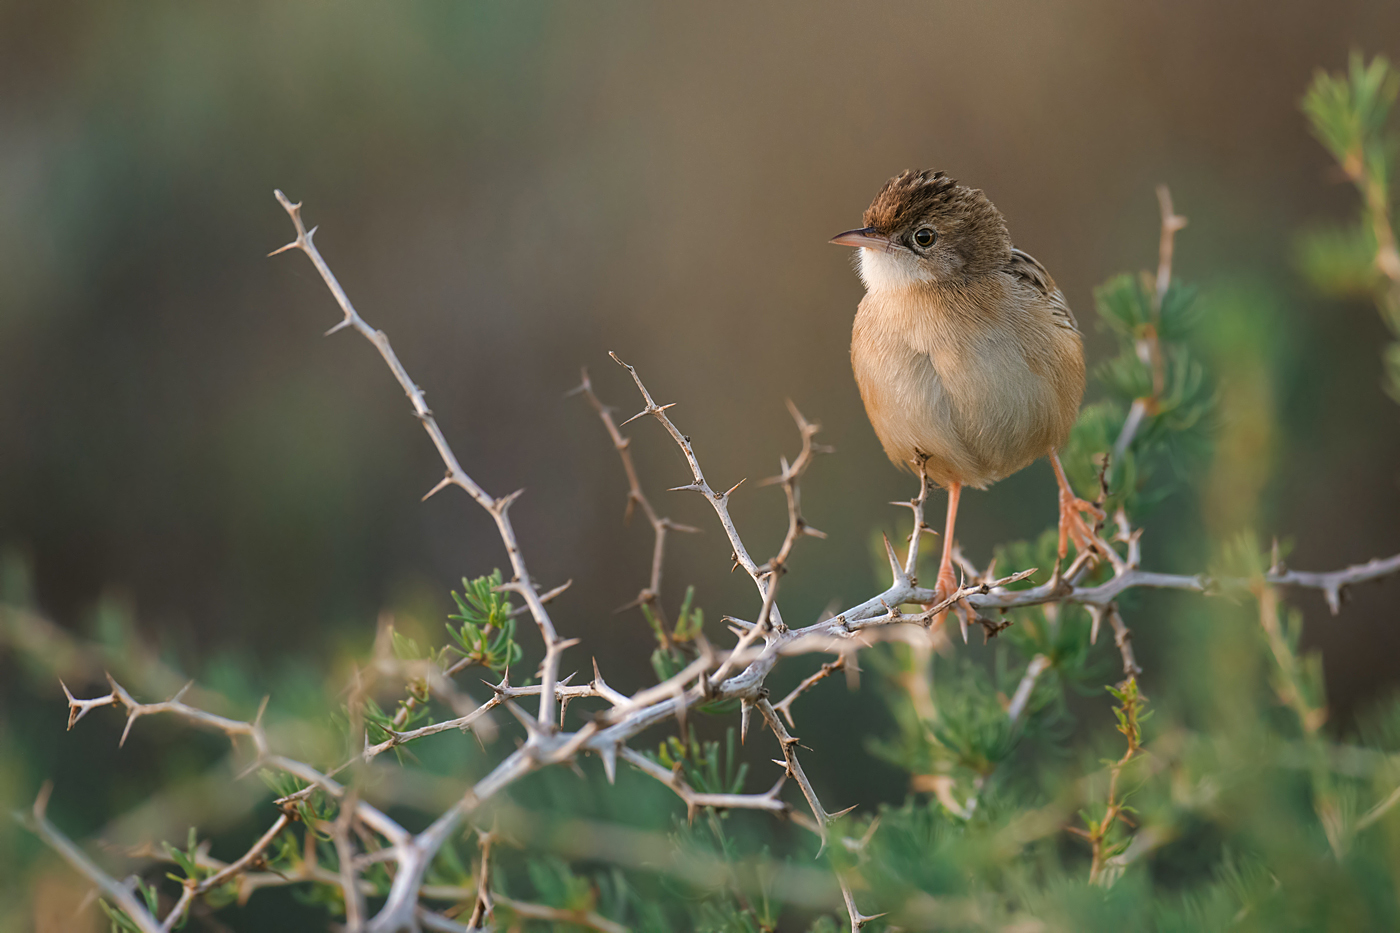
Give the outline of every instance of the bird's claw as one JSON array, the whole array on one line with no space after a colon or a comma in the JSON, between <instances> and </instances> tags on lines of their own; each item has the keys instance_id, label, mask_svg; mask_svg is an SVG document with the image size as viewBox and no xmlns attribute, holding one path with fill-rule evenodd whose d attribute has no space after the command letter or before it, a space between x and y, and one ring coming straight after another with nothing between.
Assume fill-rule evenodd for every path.
<instances>
[{"instance_id":1,"label":"bird's claw","mask_svg":"<svg viewBox=\"0 0 1400 933\"><path fill-rule=\"evenodd\" d=\"M1059 529L1058 556L1060 560L1064 560L1068 553L1067 543L1072 540L1077 550L1081 552L1098 548L1098 535L1095 525L1105 520L1106 516L1103 510L1093 503L1078 497L1068 490L1061 489L1059 499ZM1094 523L1086 522L1084 514L1092 516Z\"/></svg>"},{"instance_id":2,"label":"bird's claw","mask_svg":"<svg viewBox=\"0 0 1400 933\"><path fill-rule=\"evenodd\" d=\"M950 564L941 568L935 585L933 602L923 606L926 610L944 602L961 588ZM964 643L967 641L968 619L967 606L964 601L959 601L939 613L930 624L930 628L939 628L947 618L948 612L953 611L958 615Z\"/></svg>"},{"instance_id":3,"label":"bird's claw","mask_svg":"<svg viewBox=\"0 0 1400 933\"><path fill-rule=\"evenodd\" d=\"M943 601L954 594L960 587L951 565L940 568L935 588L935 604Z\"/></svg>"}]
</instances>

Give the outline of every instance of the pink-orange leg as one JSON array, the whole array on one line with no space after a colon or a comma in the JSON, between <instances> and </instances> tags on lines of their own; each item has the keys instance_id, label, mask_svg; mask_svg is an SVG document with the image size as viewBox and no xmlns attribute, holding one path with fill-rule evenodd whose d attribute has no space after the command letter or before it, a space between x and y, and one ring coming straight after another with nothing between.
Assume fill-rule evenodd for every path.
<instances>
[{"instance_id":1,"label":"pink-orange leg","mask_svg":"<svg viewBox=\"0 0 1400 933\"><path fill-rule=\"evenodd\" d=\"M1059 531L1058 556L1062 560L1066 557L1068 540L1073 540L1077 550L1083 552L1093 548L1096 536L1094 524L1086 521L1084 515L1091 515L1096 523L1106 517L1099 507L1077 496L1070 485L1056 451L1052 450L1049 455L1059 486Z\"/></svg>"},{"instance_id":2,"label":"pink-orange leg","mask_svg":"<svg viewBox=\"0 0 1400 933\"><path fill-rule=\"evenodd\" d=\"M942 554L935 591L936 601L941 602L957 590L958 583L952 569L952 554L954 543L954 533L961 488L961 483L951 482L948 487L948 507L942 546Z\"/></svg>"}]
</instances>

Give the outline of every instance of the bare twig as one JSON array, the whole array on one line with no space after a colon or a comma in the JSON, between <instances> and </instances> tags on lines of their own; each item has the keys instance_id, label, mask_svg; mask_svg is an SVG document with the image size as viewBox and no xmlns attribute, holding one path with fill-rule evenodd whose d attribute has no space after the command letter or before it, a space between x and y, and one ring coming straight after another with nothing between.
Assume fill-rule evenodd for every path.
<instances>
[{"instance_id":1,"label":"bare twig","mask_svg":"<svg viewBox=\"0 0 1400 933\"><path fill-rule=\"evenodd\" d=\"M480 927L491 918L494 908L494 900L491 888L491 871L490 852L496 837L494 831L486 832L478 830L478 840L480 855L480 865L474 906L469 921L469 926L475 928Z\"/></svg>"},{"instance_id":2,"label":"bare twig","mask_svg":"<svg viewBox=\"0 0 1400 933\"><path fill-rule=\"evenodd\" d=\"M785 457L780 458L781 475L765 480L764 485L782 483L787 503L788 527L778 553L759 569L766 577L767 584L755 629L748 634L753 638L760 634L767 635L770 629L770 616L773 612L779 586L792 550L798 538L804 535L825 538L825 534L810 526L801 515L799 480L811 463L815 453L828 451L830 449L813 443L812 439L819 430L819 425L808 422L789 399L788 408L798 427L803 446L797 458L790 465ZM771 626L781 633L787 631L780 618ZM712 682L722 680L722 672L717 672Z\"/></svg>"},{"instance_id":3,"label":"bare twig","mask_svg":"<svg viewBox=\"0 0 1400 933\"><path fill-rule=\"evenodd\" d=\"M836 671L845 669L847 656L843 655L833 661L824 663L818 671L803 680L786 696L780 702L773 704L773 708L782 714L791 728L796 728L791 712L791 704L801 695L817 683Z\"/></svg>"},{"instance_id":4,"label":"bare twig","mask_svg":"<svg viewBox=\"0 0 1400 933\"><path fill-rule=\"evenodd\" d=\"M160 713L168 713L191 722L223 732L232 741L241 736L249 737L257 754L249 768L264 766L282 770L325 791L335 798L343 794L342 786L308 765L273 753L261 721L266 702L252 721L235 720L211 714L181 702L184 689L170 700L149 704L138 703L122 686L109 676L111 692L105 696L87 700L77 699L64 687L70 707L70 723L75 723L93 708L110 705L119 705L127 708L127 722L122 734L123 743L136 720L144 716ZM360 801L356 806L358 817L377 832L394 842L409 838L407 832L397 823L369 804Z\"/></svg>"},{"instance_id":5,"label":"bare twig","mask_svg":"<svg viewBox=\"0 0 1400 933\"><path fill-rule=\"evenodd\" d=\"M849 917L851 933L857 933L868 923L886 915L885 913L870 915L863 915L857 907L851 887L848 881L838 873L842 896Z\"/></svg>"},{"instance_id":6,"label":"bare twig","mask_svg":"<svg viewBox=\"0 0 1400 933\"><path fill-rule=\"evenodd\" d=\"M246 870L258 860L264 851L291 820L284 812L255 843L240 858L225 866L196 885L195 894L202 894L223 884Z\"/></svg>"},{"instance_id":7,"label":"bare twig","mask_svg":"<svg viewBox=\"0 0 1400 933\"><path fill-rule=\"evenodd\" d=\"M1156 189L1161 216L1161 231L1159 241L1159 262L1155 279L1154 307L1159 313L1170 285L1173 263L1175 234L1188 224L1188 219L1175 213L1169 187L1165 184L1159 184Z\"/></svg>"},{"instance_id":8,"label":"bare twig","mask_svg":"<svg viewBox=\"0 0 1400 933\"><path fill-rule=\"evenodd\" d=\"M798 759L796 751L799 740L789 734L771 704L765 699L760 699L757 704L766 724L778 740L785 760L779 763L785 765L787 776L795 780L801 790L816 821L823 850L830 840L829 826L834 820L850 812L853 808L833 813L827 811L820 802ZM847 911L852 933L857 933L867 923L884 914L864 915L858 910L848 879L839 870L836 874Z\"/></svg>"},{"instance_id":9,"label":"bare twig","mask_svg":"<svg viewBox=\"0 0 1400 933\"><path fill-rule=\"evenodd\" d=\"M69 705L69 730L92 709L110 705L120 705L127 709L127 721L118 745L124 745L136 720L145 715L168 712L197 724L223 732L231 738L241 735L252 739L257 755L267 755L266 737L260 725L262 709L254 721L250 722L228 719L185 704L181 700L193 683L188 683L167 701L149 704L138 703L109 673L107 677L111 690L107 695L86 700L76 698L60 680Z\"/></svg>"},{"instance_id":10,"label":"bare twig","mask_svg":"<svg viewBox=\"0 0 1400 933\"><path fill-rule=\"evenodd\" d=\"M355 866L355 851L350 838L354 816L354 803L358 795L352 790L347 797L338 817L329 827L339 863L340 884L345 912L347 933L361 933L365 920L365 904L363 895L358 886L359 878Z\"/></svg>"},{"instance_id":11,"label":"bare twig","mask_svg":"<svg viewBox=\"0 0 1400 933\"><path fill-rule=\"evenodd\" d=\"M542 599L529 574L509 516L509 508L521 494L522 490L497 498L489 494L464 471L426 402L423 392L413 381L393 350L385 333L370 327L358 313L314 243L315 227L308 231L302 221L300 203L293 203L279 190L274 193L294 224L297 238L269 255L299 248L309 257L345 315L341 322L327 331L328 335L342 329L353 328L373 344L408 397L416 416L424 427L447 470L445 478L432 492L451 484L463 489L493 518L513 569L514 579L501 587L522 596L540 630L546 648L541 680L543 686L538 717L542 726L553 726L555 713L554 685L557 679L559 660L566 643L560 639Z\"/></svg>"},{"instance_id":12,"label":"bare twig","mask_svg":"<svg viewBox=\"0 0 1400 933\"><path fill-rule=\"evenodd\" d=\"M1115 644L1119 650L1122 660L1125 677L1135 677L1142 672L1136 661L1131 642L1131 635L1122 618L1116 603L1111 603L1107 608L1109 619L1115 635Z\"/></svg>"},{"instance_id":13,"label":"bare twig","mask_svg":"<svg viewBox=\"0 0 1400 933\"><path fill-rule=\"evenodd\" d=\"M1050 659L1045 654L1037 654L1032 658L1007 707L1008 718L1012 724L1016 724L1024 714L1035 686L1039 678L1051 665Z\"/></svg>"},{"instance_id":14,"label":"bare twig","mask_svg":"<svg viewBox=\"0 0 1400 933\"><path fill-rule=\"evenodd\" d=\"M700 808L709 807L720 809L750 809L765 810L779 815L789 813L791 807L778 796L786 781L785 775L768 791L762 794L705 793L694 790L682 777L678 770L669 769L632 749L623 747L621 757L633 766L671 788L687 806L688 819L693 820L695 814Z\"/></svg>"},{"instance_id":15,"label":"bare twig","mask_svg":"<svg viewBox=\"0 0 1400 933\"><path fill-rule=\"evenodd\" d=\"M1348 588L1357 584L1381 579L1400 572L1400 554L1384 559L1373 559L1365 563L1326 573L1296 571L1277 565L1266 574L1267 582L1276 585L1316 589L1322 592L1332 614L1338 615Z\"/></svg>"},{"instance_id":16,"label":"bare twig","mask_svg":"<svg viewBox=\"0 0 1400 933\"><path fill-rule=\"evenodd\" d=\"M161 927L163 931L173 930L181 922L194 899L242 875L260 858L263 851L277 836L289 822L289 818L284 812L243 856L231 863L219 866L215 872L201 881L189 877L184 882L181 897L167 915ZM206 857L206 863L220 864Z\"/></svg>"},{"instance_id":17,"label":"bare twig","mask_svg":"<svg viewBox=\"0 0 1400 933\"><path fill-rule=\"evenodd\" d=\"M786 404L799 431L802 447L797 457L790 464L785 457L780 458L781 474L764 481L764 485L782 484L787 502L788 527L778 553L764 566L770 575L779 575L785 571L786 565L797 539L805 535L824 539L826 534L811 526L804 518L801 511L799 482L817 453L831 452L831 448L813 443L813 439L820 429L820 425L808 421L790 399Z\"/></svg>"},{"instance_id":18,"label":"bare twig","mask_svg":"<svg viewBox=\"0 0 1400 933\"><path fill-rule=\"evenodd\" d=\"M667 531L695 533L700 529L679 523L657 513L643 490L630 449L631 439L621 433L612 415L612 409L602 403L594 391L588 371L585 367L581 372L581 384L568 394L582 394L596 411L605 427L622 463L629 487L624 522L629 521L635 507L640 507L653 531L653 549L651 571L648 584L643 588L634 602L622 608L644 605L650 606L659 619L661 636L666 639L665 615L660 600Z\"/></svg>"},{"instance_id":19,"label":"bare twig","mask_svg":"<svg viewBox=\"0 0 1400 933\"><path fill-rule=\"evenodd\" d=\"M796 750L799 740L789 734L769 702L765 699L758 701L757 708L762 713L765 723L778 739L784 759L787 775L797 783L807 801L812 813L818 824L823 846L828 842L827 828L832 820L848 811L841 811L835 814L829 813L821 804L797 757Z\"/></svg>"},{"instance_id":20,"label":"bare twig","mask_svg":"<svg viewBox=\"0 0 1400 933\"><path fill-rule=\"evenodd\" d=\"M920 484L919 494L913 499L908 501L896 501L891 504L910 508L913 514L913 528L911 532L905 562L903 566L904 574L912 580L916 577L917 565L922 537L924 533L935 533L934 529L925 522L924 518L927 496L932 484L927 475L927 457L921 457L916 463ZM961 552L954 544L954 551L957 559L961 560ZM972 572L971 577L978 576Z\"/></svg>"},{"instance_id":21,"label":"bare twig","mask_svg":"<svg viewBox=\"0 0 1400 933\"><path fill-rule=\"evenodd\" d=\"M494 895L497 904L506 908L522 918L547 921L558 924L569 924L582 926L605 933L629 933L628 928L593 911L559 908L519 901L502 895Z\"/></svg>"},{"instance_id":22,"label":"bare twig","mask_svg":"<svg viewBox=\"0 0 1400 933\"><path fill-rule=\"evenodd\" d=\"M767 599L770 577L751 557L741 538L729 512L728 504L730 496L739 484L722 493L715 491L707 482L689 437L681 433L665 412L675 404L658 405L642 381L635 368L621 360L616 354L610 352L610 356L631 375L644 401L644 408L636 417L649 414L662 424L681 450L691 468L693 479L690 484L675 487L676 490L691 490L701 493L714 510L731 545L733 558L737 566L741 566L754 582L761 598ZM770 609L776 625L781 631L783 621L775 605Z\"/></svg>"},{"instance_id":23,"label":"bare twig","mask_svg":"<svg viewBox=\"0 0 1400 933\"><path fill-rule=\"evenodd\" d=\"M47 782L41 790L28 817L21 821L64 859L70 866L97 886L101 893L115 903L143 933L164 933L162 926L135 897L130 890L107 874L46 818L46 809L53 786Z\"/></svg>"}]
</instances>

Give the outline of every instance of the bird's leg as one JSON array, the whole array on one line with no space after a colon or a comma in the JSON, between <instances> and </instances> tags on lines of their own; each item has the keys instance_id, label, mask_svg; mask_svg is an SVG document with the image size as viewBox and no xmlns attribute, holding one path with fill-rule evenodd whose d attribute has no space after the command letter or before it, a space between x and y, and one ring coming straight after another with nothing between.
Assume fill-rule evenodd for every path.
<instances>
[{"instance_id":1,"label":"bird's leg","mask_svg":"<svg viewBox=\"0 0 1400 933\"><path fill-rule=\"evenodd\" d=\"M1093 524L1085 520L1084 514L1091 515L1096 523L1105 519L1105 514L1098 506L1077 496L1070 485L1056 451L1052 449L1049 456L1059 487L1059 531L1058 556L1061 561L1067 556L1067 542L1072 539L1077 550L1083 552L1095 547L1097 535Z\"/></svg>"},{"instance_id":2,"label":"bird's leg","mask_svg":"<svg viewBox=\"0 0 1400 933\"><path fill-rule=\"evenodd\" d=\"M948 504L945 528L942 544L942 555L935 590L935 602L940 602L953 594L958 589L958 583L952 569L952 556L956 518L961 490L961 483L951 481L948 486Z\"/></svg>"}]
</instances>

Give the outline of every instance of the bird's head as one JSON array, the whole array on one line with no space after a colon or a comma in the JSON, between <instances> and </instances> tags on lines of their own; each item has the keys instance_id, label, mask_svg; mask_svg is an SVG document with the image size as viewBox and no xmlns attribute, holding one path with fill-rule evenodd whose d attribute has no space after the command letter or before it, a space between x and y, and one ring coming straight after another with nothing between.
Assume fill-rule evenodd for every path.
<instances>
[{"instance_id":1,"label":"bird's head","mask_svg":"<svg viewBox=\"0 0 1400 933\"><path fill-rule=\"evenodd\" d=\"M964 187L942 172L908 170L888 180L864 213L863 227L841 233L829 242L859 248L859 272L868 290L912 287L917 284L952 283L999 270L1010 260L1012 246L1003 216L981 190Z\"/></svg>"}]
</instances>

